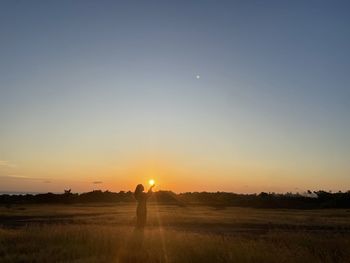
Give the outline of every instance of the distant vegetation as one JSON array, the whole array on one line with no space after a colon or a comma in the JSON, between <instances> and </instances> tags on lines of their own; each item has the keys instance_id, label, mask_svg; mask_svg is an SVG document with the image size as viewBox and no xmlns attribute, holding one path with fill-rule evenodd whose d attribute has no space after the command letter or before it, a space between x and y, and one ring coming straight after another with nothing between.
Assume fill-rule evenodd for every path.
<instances>
[{"instance_id":1,"label":"distant vegetation","mask_svg":"<svg viewBox=\"0 0 350 263\"><path fill-rule=\"evenodd\" d=\"M165 204L173 204L182 206L193 205L205 205L217 207L226 207L231 206L261 208L282 208L303 209L326 208L350 208L350 191L344 192L338 192L334 193L325 191L308 191L302 194L287 193L283 194L269 193L262 192L259 194L240 194L224 192L192 192L176 194L170 191L159 191L154 193L150 201ZM132 191L124 192L126 191L115 192L96 190L89 192L80 194L71 192L71 190L66 190L61 194L56 194L52 193L40 194L11 195L7 194L0 195L0 203L9 206L13 204L44 203L65 203L67 204L74 203L111 202L135 202Z\"/></svg>"}]
</instances>

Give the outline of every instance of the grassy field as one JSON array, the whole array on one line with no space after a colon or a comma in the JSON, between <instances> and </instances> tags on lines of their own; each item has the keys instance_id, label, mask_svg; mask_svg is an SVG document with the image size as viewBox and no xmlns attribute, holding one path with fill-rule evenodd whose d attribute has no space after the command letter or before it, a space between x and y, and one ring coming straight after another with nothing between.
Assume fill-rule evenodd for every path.
<instances>
[{"instance_id":1,"label":"grassy field","mask_svg":"<svg viewBox=\"0 0 350 263\"><path fill-rule=\"evenodd\" d=\"M135 221L135 205L97 205L35 205L0 207L0 262L350 262L350 210L278 210L235 208L189 207L165 206L150 205L148 225L144 232L136 231L133 226Z\"/></svg>"}]
</instances>

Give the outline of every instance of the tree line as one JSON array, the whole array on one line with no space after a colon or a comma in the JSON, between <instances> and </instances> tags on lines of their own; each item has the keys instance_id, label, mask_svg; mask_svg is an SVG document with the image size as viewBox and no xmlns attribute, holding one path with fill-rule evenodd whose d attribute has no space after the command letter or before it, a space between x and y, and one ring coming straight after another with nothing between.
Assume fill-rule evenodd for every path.
<instances>
[{"instance_id":1,"label":"tree line","mask_svg":"<svg viewBox=\"0 0 350 263\"><path fill-rule=\"evenodd\" d=\"M160 191L154 192L153 196L150 198L150 202L155 202L163 204L170 204L182 206L199 205L206 205L221 208L232 206L259 208L280 208L303 209L330 208L350 208L350 191L344 192L316 191L308 191L304 193L285 193L281 194L261 192L260 194L241 194L226 192L189 192L176 194L170 191ZM63 204L86 203L131 203L136 201L132 191L124 191L116 192L96 190L84 193L72 193L71 190L66 190L60 194L55 193L33 194L20 194L14 195L6 194L0 195L0 204L7 206L15 204Z\"/></svg>"}]
</instances>

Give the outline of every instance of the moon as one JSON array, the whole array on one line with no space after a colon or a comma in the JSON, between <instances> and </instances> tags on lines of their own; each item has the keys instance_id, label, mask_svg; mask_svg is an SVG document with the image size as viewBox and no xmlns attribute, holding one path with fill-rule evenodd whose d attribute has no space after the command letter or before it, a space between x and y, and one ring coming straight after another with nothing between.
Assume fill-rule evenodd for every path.
<instances>
[{"instance_id":1,"label":"moon","mask_svg":"<svg viewBox=\"0 0 350 263\"><path fill-rule=\"evenodd\" d=\"M196 79L200 79L200 75L196 75Z\"/></svg>"}]
</instances>

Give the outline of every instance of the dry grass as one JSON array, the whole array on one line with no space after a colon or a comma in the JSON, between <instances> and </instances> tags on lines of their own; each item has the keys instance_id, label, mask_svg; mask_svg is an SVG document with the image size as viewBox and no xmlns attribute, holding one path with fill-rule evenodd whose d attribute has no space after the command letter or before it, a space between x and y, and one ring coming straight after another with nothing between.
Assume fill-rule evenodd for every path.
<instances>
[{"instance_id":1,"label":"dry grass","mask_svg":"<svg viewBox=\"0 0 350 263\"><path fill-rule=\"evenodd\" d=\"M125 206L28 206L23 209L13 208L0 210L0 220L11 219L19 222L13 225L6 223L0 229L0 262L185 262L329 262L350 262L350 253L349 212L345 210L303 211L289 210L263 210L232 208L221 210L201 207L193 208L183 208L163 206L154 206L150 208L150 225L143 233L135 232L132 225L134 206Z\"/></svg>"}]
</instances>

